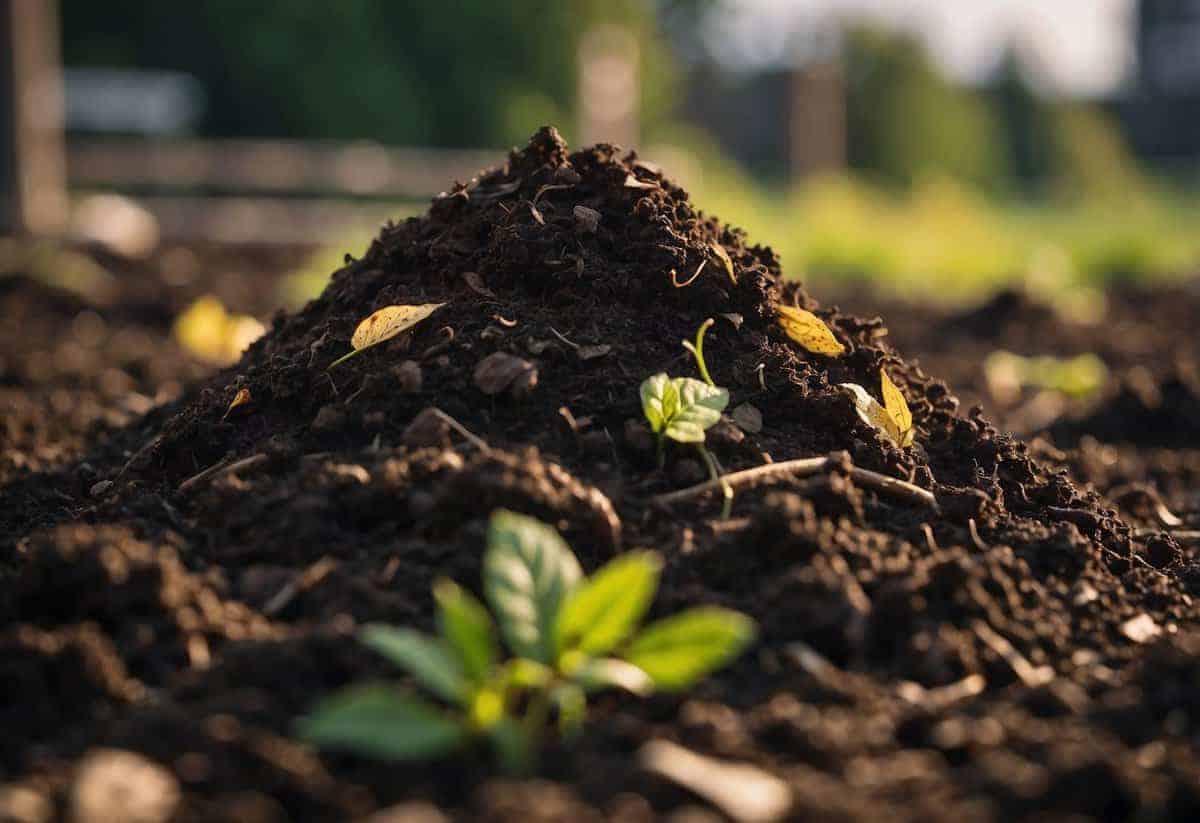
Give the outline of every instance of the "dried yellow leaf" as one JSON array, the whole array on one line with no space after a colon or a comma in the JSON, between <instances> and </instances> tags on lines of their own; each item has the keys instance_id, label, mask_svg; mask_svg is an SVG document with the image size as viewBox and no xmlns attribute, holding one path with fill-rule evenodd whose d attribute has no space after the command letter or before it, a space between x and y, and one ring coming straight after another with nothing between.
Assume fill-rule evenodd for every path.
<instances>
[{"instance_id":1,"label":"dried yellow leaf","mask_svg":"<svg viewBox=\"0 0 1200 823\"><path fill-rule=\"evenodd\" d=\"M222 420L228 417L231 412L238 407L250 403L252 399L251 391L247 388L242 388L238 390L223 416Z\"/></svg>"},{"instance_id":2,"label":"dried yellow leaf","mask_svg":"<svg viewBox=\"0 0 1200 823\"><path fill-rule=\"evenodd\" d=\"M358 324L351 338L352 351L331 363L329 369L368 348L391 339L427 318L446 303L429 303L416 305L392 305L377 310Z\"/></svg>"},{"instance_id":3,"label":"dried yellow leaf","mask_svg":"<svg viewBox=\"0 0 1200 823\"><path fill-rule=\"evenodd\" d=\"M204 359L217 363L226 364L235 362L247 347L265 333L265 327L253 317L230 313L218 299L209 294L195 300L176 320L173 327L173 333L177 341L191 352Z\"/></svg>"},{"instance_id":4,"label":"dried yellow leaf","mask_svg":"<svg viewBox=\"0 0 1200 823\"><path fill-rule=\"evenodd\" d=\"M840 387L848 391L854 399L856 412L862 420L884 436L899 448L906 448L913 443L915 432L912 426L911 413L903 396L898 389L890 380L885 371L881 370L881 386L885 404L880 404L859 384L840 384Z\"/></svg>"},{"instance_id":5,"label":"dried yellow leaf","mask_svg":"<svg viewBox=\"0 0 1200 823\"><path fill-rule=\"evenodd\" d=\"M779 322L786 334L810 352L830 356L839 356L845 352L845 346L838 341L824 321L811 312L803 309L781 305L777 307Z\"/></svg>"},{"instance_id":6,"label":"dried yellow leaf","mask_svg":"<svg viewBox=\"0 0 1200 823\"><path fill-rule=\"evenodd\" d=\"M730 280L736 286L738 282L733 263L729 255L722 245L715 243L711 243L710 247L714 255L721 261Z\"/></svg>"},{"instance_id":7,"label":"dried yellow leaf","mask_svg":"<svg viewBox=\"0 0 1200 823\"><path fill-rule=\"evenodd\" d=\"M891 380L885 370L881 369L881 391L884 402L884 407L893 421L898 435L898 445L905 447L909 446L913 441L915 433L913 427L912 414L903 395Z\"/></svg>"}]
</instances>

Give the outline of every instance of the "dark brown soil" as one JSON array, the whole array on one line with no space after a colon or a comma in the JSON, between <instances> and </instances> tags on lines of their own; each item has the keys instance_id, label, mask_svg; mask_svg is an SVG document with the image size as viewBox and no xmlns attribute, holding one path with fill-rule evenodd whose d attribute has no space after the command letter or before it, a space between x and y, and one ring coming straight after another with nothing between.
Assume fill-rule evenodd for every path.
<instances>
[{"instance_id":1,"label":"dark brown soil","mask_svg":"<svg viewBox=\"0 0 1200 823\"><path fill-rule=\"evenodd\" d=\"M116 404L96 386L96 368L124 366L106 352L77 384L61 369L39 378L10 365L57 346L65 319L85 309L26 280L8 284L1 317L12 320L16 298L47 325L4 340L4 482L0 497L0 778L64 814L86 753L101 748L133 750L165 768L178 789L177 820L343 820L402 803L431 803L451 818L644 820L707 808L697 796L641 770L634 753L649 739L670 739L703 754L753 764L790 784L795 819L898 820L1193 819L1200 811L1200 651L1197 546L1162 533L1152 495L1118 487L1155 481L1168 446L1197 446L1194 384L1133 347L1116 371L1150 362L1171 422L1158 441L1126 436L1121 458L1087 469L1093 433L1126 433L1138 410L1115 396L1030 445L997 430L980 412L961 413L952 391L888 345L884 323L824 309L795 282L783 282L777 256L695 208L653 168L604 145L571 154L550 129L498 169L435 200L427 216L386 227L364 256L340 269L323 295L294 315L282 315L236 366L194 383L189 363L153 337L155 371L136 376L139 393L156 398L170 381L186 387L181 398L135 419L110 416ZM378 620L429 628L431 580L442 574L476 586L486 516L501 505L556 523L589 569L629 547L657 547L668 560L656 611L709 602L750 612L762 627L760 645L685 697L601 698L579 743L547 751L538 780L498 777L482 753L430 766L397 766L317 752L289 738L295 718L328 692L355 679L393 674L351 639L358 624ZM939 511L856 485L845 472L740 490L729 522L711 496L662 510L647 498L705 477L684 448L660 471L636 430L639 382L653 372L693 373L680 344L708 316L718 320L705 345L714 380L763 411L764 430L752 435L722 423L709 442L727 470L845 450L856 465L910 481L937 494ZM917 446L904 452L885 444L857 419L838 382L876 387L882 365L906 394L918 427ZM361 318L388 303L448 303L415 330L329 370ZM832 361L798 349L772 321L777 301L817 309L850 350ZM471 378L478 361L498 350L531 360L539 377L529 396L483 395ZM1200 515L1195 465L1163 474L1169 506L1193 529ZM980 339L979 350L1011 345L987 313L945 319L941 335ZM485 453L454 432L408 428L431 405L488 442ZM1189 315L1130 320L1130 337L1187 336ZM1060 323L1045 319L1043 344L1073 353ZM194 480L207 467L262 454L242 470ZM37 405L59 388L84 399L65 408ZM736 285L710 250L719 242L736 265ZM574 216L577 205L600 213L595 232ZM240 388L254 399L226 414ZM72 419L94 393L96 414ZM612 346L591 359L577 346ZM1038 313L1017 305L1017 326Z\"/></svg>"}]
</instances>

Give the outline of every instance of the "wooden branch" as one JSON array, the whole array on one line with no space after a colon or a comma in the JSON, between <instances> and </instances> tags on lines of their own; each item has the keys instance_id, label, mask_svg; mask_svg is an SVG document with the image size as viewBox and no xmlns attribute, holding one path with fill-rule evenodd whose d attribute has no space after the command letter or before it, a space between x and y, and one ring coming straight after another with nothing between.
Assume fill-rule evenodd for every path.
<instances>
[{"instance_id":1,"label":"wooden branch","mask_svg":"<svg viewBox=\"0 0 1200 823\"><path fill-rule=\"evenodd\" d=\"M805 477L825 472L838 463L827 457L815 457L772 463L724 475L688 488L651 497L650 503L666 505L693 498L724 487L735 488L759 481L769 481L787 477ZM857 483L917 504L937 508L936 497L929 491L902 480L857 467L851 466L850 475Z\"/></svg>"},{"instance_id":2,"label":"wooden branch","mask_svg":"<svg viewBox=\"0 0 1200 823\"><path fill-rule=\"evenodd\" d=\"M209 467L180 484L178 491L184 494L199 485L225 475L234 473L266 461L269 457L261 452L233 462L225 459Z\"/></svg>"}]
</instances>

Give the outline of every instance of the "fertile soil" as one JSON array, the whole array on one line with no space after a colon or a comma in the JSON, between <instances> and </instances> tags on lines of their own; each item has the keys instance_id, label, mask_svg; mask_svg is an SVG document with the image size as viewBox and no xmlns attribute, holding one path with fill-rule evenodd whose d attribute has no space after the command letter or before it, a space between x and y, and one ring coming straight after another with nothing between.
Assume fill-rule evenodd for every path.
<instances>
[{"instance_id":1,"label":"fertile soil","mask_svg":"<svg viewBox=\"0 0 1200 823\"><path fill-rule=\"evenodd\" d=\"M767 771L788 783L797 820L1187 820L1200 816L1200 567L1193 535L1199 518L1194 334L1200 296L1180 290L1156 314L1143 299L1115 344L1102 330L1075 329L1016 296L971 313L907 323L894 349L884 322L824 308L782 272L774 252L697 209L655 168L604 144L569 155L554 130L543 129L504 165L436 199L426 216L390 226L299 313L280 316L237 365L195 382L200 367L163 341L166 323L125 309L88 306L25 278L0 286L4 416L0 510L0 817L120 819L137 800L154 820L350 820L399 804L409 813L498 820L712 818L712 805L639 765L638 748L654 738ZM483 751L432 765L396 765L316 751L291 737L295 719L340 685L398 674L352 639L359 624L378 621L431 628L430 582L444 574L477 588L486 519L497 506L526 512L557 525L589 570L628 548L656 547L666 562L656 615L699 603L735 607L759 621L760 642L735 663L684 696L601 697L574 745L547 744L537 780L500 777ZM695 373L681 345L708 316L717 320L704 349L715 381L763 413L761 432L722 423L710 431L709 446L727 470L839 452L830 473L740 489L729 521L712 494L664 508L651 497L705 479L693 450L672 448L661 470L640 423L639 382L654 372ZM983 398L979 358L996 347L1100 353L1118 378L1093 406L1067 409L1030 445L1004 432L902 354L920 351ZM877 389L882 366L906 395L919 431L914 448L897 450L859 421L839 382ZM383 305L447 303L417 328L329 370L360 320ZM817 310L849 350L836 360L806 353L774 323L777 303ZM494 351L529 360L537 385L485 396L472 375ZM855 484L849 463L931 490L939 506ZM485 443L438 425L410 425L435 406ZM111 348L126 331L148 341L132 359ZM733 278L711 250L716 243L730 256ZM129 394L150 398L147 409L125 408ZM128 795L129 773L153 774ZM229 409L242 388L253 400Z\"/></svg>"}]
</instances>

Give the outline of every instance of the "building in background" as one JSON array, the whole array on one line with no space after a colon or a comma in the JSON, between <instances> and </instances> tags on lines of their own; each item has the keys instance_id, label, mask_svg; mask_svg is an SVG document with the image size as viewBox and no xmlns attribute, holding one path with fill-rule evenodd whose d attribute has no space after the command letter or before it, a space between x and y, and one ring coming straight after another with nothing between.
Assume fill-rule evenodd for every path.
<instances>
[{"instance_id":1,"label":"building in background","mask_svg":"<svg viewBox=\"0 0 1200 823\"><path fill-rule=\"evenodd\" d=\"M1137 154L1154 164L1192 176L1200 165L1200 0L1139 0L1136 29L1137 68L1134 81L1115 106L1129 140Z\"/></svg>"}]
</instances>

